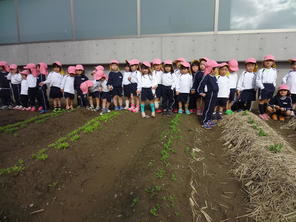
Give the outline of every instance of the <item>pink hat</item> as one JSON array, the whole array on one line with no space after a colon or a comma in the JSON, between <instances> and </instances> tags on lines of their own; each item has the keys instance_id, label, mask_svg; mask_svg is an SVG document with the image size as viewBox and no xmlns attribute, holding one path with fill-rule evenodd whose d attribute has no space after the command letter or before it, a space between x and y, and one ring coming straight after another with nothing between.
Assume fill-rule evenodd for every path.
<instances>
[{"instance_id":1,"label":"pink hat","mask_svg":"<svg viewBox=\"0 0 296 222\"><path fill-rule=\"evenodd\" d=\"M210 58L204 57L203 57L199 59L199 61L203 60L207 62L209 59Z\"/></svg>"},{"instance_id":2,"label":"pink hat","mask_svg":"<svg viewBox=\"0 0 296 222\"><path fill-rule=\"evenodd\" d=\"M162 62L160 59L156 58L154 60L153 58L152 64L155 65L160 65Z\"/></svg>"},{"instance_id":3,"label":"pink hat","mask_svg":"<svg viewBox=\"0 0 296 222\"><path fill-rule=\"evenodd\" d=\"M273 55L269 54L269 55L264 56L264 61L269 60L275 61L275 57Z\"/></svg>"},{"instance_id":4,"label":"pink hat","mask_svg":"<svg viewBox=\"0 0 296 222\"><path fill-rule=\"evenodd\" d=\"M175 60L181 62L186 62L185 58L181 57L180 57Z\"/></svg>"},{"instance_id":5,"label":"pink hat","mask_svg":"<svg viewBox=\"0 0 296 222\"><path fill-rule=\"evenodd\" d=\"M84 69L83 65L78 64L78 65L75 66L75 70L84 70Z\"/></svg>"},{"instance_id":6,"label":"pink hat","mask_svg":"<svg viewBox=\"0 0 296 222\"><path fill-rule=\"evenodd\" d=\"M292 63L292 62L296 62L296 58L292 58L292 59L287 60Z\"/></svg>"},{"instance_id":7,"label":"pink hat","mask_svg":"<svg viewBox=\"0 0 296 222\"><path fill-rule=\"evenodd\" d=\"M147 67L150 68L151 68L151 66L150 62L144 61L142 64Z\"/></svg>"},{"instance_id":8,"label":"pink hat","mask_svg":"<svg viewBox=\"0 0 296 222\"><path fill-rule=\"evenodd\" d=\"M181 65L187 68L190 68L190 64L188 62L184 61L180 63L182 64Z\"/></svg>"},{"instance_id":9,"label":"pink hat","mask_svg":"<svg viewBox=\"0 0 296 222\"><path fill-rule=\"evenodd\" d=\"M138 59L133 59L128 62L131 66L134 65L139 65L139 63L140 63Z\"/></svg>"},{"instance_id":10,"label":"pink hat","mask_svg":"<svg viewBox=\"0 0 296 222\"><path fill-rule=\"evenodd\" d=\"M218 63L218 67L221 68L225 66L229 67L228 63L224 63L226 62L219 64Z\"/></svg>"},{"instance_id":11,"label":"pink hat","mask_svg":"<svg viewBox=\"0 0 296 222\"><path fill-rule=\"evenodd\" d=\"M67 70L68 73L71 74L75 74L76 72L76 67L74 66L69 66Z\"/></svg>"},{"instance_id":12,"label":"pink hat","mask_svg":"<svg viewBox=\"0 0 296 222\"><path fill-rule=\"evenodd\" d=\"M88 92L89 83L90 81L93 85L93 83L89 80L86 81L80 84L80 88L83 94L87 94Z\"/></svg>"},{"instance_id":13,"label":"pink hat","mask_svg":"<svg viewBox=\"0 0 296 222\"><path fill-rule=\"evenodd\" d=\"M115 64L119 65L119 61L117 60L112 60L111 59L110 64Z\"/></svg>"},{"instance_id":14,"label":"pink hat","mask_svg":"<svg viewBox=\"0 0 296 222\"><path fill-rule=\"evenodd\" d=\"M252 63L256 64L256 62L257 62L255 58L247 58L245 61L246 65L248 63Z\"/></svg>"},{"instance_id":15,"label":"pink hat","mask_svg":"<svg viewBox=\"0 0 296 222\"><path fill-rule=\"evenodd\" d=\"M99 70L100 71L96 71L93 75L93 78L96 80L101 80L99 79L103 78L107 79L107 77L105 73L103 71Z\"/></svg>"},{"instance_id":16,"label":"pink hat","mask_svg":"<svg viewBox=\"0 0 296 222\"><path fill-rule=\"evenodd\" d=\"M27 64L24 68L25 69L29 69L30 70L32 75L35 77L37 77L39 73L37 72L36 65L32 63Z\"/></svg>"},{"instance_id":17,"label":"pink hat","mask_svg":"<svg viewBox=\"0 0 296 222\"><path fill-rule=\"evenodd\" d=\"M289 90L289 89L288 85L283 84L281 85L280 85L278 89L279 91L282 90Z\"/></svg>"},{"instance_id":18,"label":"pink hat","mask_svg":"<svg viewBox=\"0 0 296 222\"><path fill-rule=\"evenodd\" d=\"M0 61L0 66L3 66L5 71L8 72L9 72L9 66L7 62L5 61Z\"/></svg>"},{"instance_id":19,"label":"pink hat","mask_svg":"<svg viewBox=\"0 0 296 222\"><path fill-rule=\"evenodd\" d=\"M164 65L173 65L172 61L168 59L164 61Z\"/></svg>"},{"instance_id":20,"label":"pink hat","mask_svg":"<svg viewBox=\"0 0 296 222\"><path fill-rule=\"evenodd\" d=\"M48 73L48 67L46 63L42 62L38 63L39 66L39 69L36 70L38 71L42 74L47 75Z\"/></svg>"},{"instance_id":21,"label":"pink hat","mask_svg":"<svg viewBox=\"0 0 296 222\"><path fill-rule=\"evenodd\" d=\"M62 63L60 61L56 61L52 64L55 64L61 67L62 67Z\"/></svg>"},{"instance_id":22,"label":"pink hat","mask_svg":"<svg viewBox=\"0 0 296 222\"><path fill-rule=\"evenodd\" d=\"M205 65L206 69L205 67L205 71L204 74L207 75L211 73L213 68L217 67L220 65L214 60L208 60Z\"/></svg>"},{"instance_id":23,"label":"pink hat","mask_svg":"<svg viewBox=\"0 0 296 222\"><path fill-rule=\"evenodd\" d=\"M228 61L228 65L230 70L234 72L238 71L239 69L237 60L233 59L232 59Z\"/></svg>"},{"instance_id":24,"label":"pink hat","mask_svg":"<svg viewBox=\"0 0 296 222\"><path fill-rule=\"evenodd\" d=\"M17 69L17 65L16 64L12 64L8 67L11 69Z\"/></svg>"},{"instance_id":25,"label":"pink hat","mask_svg":"<svg viewBox=\"0 0 296 222\"><path fill-rule=\"evenodd\" d=\"M20 72L20 74L27 75L29 75L30 74L28 70L22 70L24 71Z\"/></svg>"},{"instance_id":26,"label":"pink hat","mask_svg":"<svg viewBox=\"0 0 296 222\"><path fill-rule=\"evenodd\" d=\"M104 67L101 65L99 65L94 68L98 71L100 71L98 70L104 71Z\"/></svg>"}]
</instances>

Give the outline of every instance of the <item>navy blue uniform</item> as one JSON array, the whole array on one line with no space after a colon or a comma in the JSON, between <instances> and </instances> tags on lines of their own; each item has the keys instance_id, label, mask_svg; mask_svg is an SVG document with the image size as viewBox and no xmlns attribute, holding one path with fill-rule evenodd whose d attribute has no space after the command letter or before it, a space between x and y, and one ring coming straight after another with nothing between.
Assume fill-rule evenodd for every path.
<instances>
[{"instance_id":1,"label":"navy blue uniform","mask_svg":"<svg viewBox=\"0 0 296 222\"><path fill-rule=\"evenodd\" d=\"M292 100L290 96L281 97L278 93L276 96L275 96L270 100L268 105L271 106L278 106L285 109L284 111L291 110L292 110ZM279 110L277 113L277 114L281 114Z\"/></svg>"},{"instance_id":2,"label":"navy blue uniform","mask_svg":"<svg viewBox=\"0 0 296 222\"><path fill-rule=\"evenodd\" d=\"M203 113L202 120L202 124L204 124L211 120L212 120L212 114L216 105L217 97L219 89L217 82L217 78L214 76L210 75L206 75L201 83L199 88L197 92L198 94L205 93L206 93L205 100L205 107ZM205 87L207 87L207 91L205 91Z\"/></svg>"},{"instance_id":3,"label":"navy blue uniform","mask_svg":"<svg viewBox=\"0 0 296 222\"><path fill-rule=\"evenodd\" d=\"M117 96L122 96L123 88L122 89L123 74L120 72L115 72L111 71L109 74L107 85L109 85L113 87L112 91L111 92L112 97Z\"/></svg>"},{"instance_id":4,"label":"navy blue uniform","mask_svg":"<svg viewBox=\"0 0 296 222\"><path fill-rule=\"evenodd\" d=\"M80 88L80 85L84 82L88 80L88 77L86 75L82 74L80 75L76 75L74 79L74 88L77 93L77 102L79 106L80 104L80 107L86 107L88 104L87 98L86 97L82 92Z\"/></svg>"},{"instance_id":5,"label":"navy blue uniform","mask_svg":"<svg viewBox=\"0 0 296 222\"><path fill-rule=\"evenodd\" d=\"M47 94L47 85L39 86L39 83L44 82L46 79L46 75L42 74L39 74L37 78L37 88L38 86L37 98L39 106L42 106L44 110L48 110L49 108L49 104Z\"/></svg>"},{"instance_id":6,"label":"navy blue uniform","mask_svg":"<svg viewBox=\"0 0 296 222\"><path fill-rule=\"evenodd\" d=\"M10 83L8 79L7 78L8 72L6 72L0 71L0 98L3 105L7 105L5 106L11 105L11 92Z\"/></svg>"}]
</instances>

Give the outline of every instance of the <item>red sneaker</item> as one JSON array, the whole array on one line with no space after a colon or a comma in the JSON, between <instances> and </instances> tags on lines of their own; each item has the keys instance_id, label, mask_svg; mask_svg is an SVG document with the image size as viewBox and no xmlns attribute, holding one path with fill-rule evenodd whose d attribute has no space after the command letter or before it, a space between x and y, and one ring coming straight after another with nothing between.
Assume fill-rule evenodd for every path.
<instances>
[{"instance_id":1,"label":"red sneaker","mask_svg":"<svg viewBox=\"0 0 296 222\"><path fill-rule=\"evenodd\" d=\"M156 111L154 112L158 113L162 113L162 110L160 109L156 109Z\"/></svg>"},{"instance_id":2,"label":"red sneaker","mask_svg":"<svg viewBox=\"0 0 296 222\"><path fill-rule=\"evenodd\" d=\"M36 112L36 108L34 107L32 107L30 111L34 112L35 110Z\"/></svg>"},{"instance_id":3,"label":"red sneaker","mask_svg":"<svg viewBox=\"0 0 296 222\"><path fill-rule=\"evenodd\" d=\"M42 108L44 107L40 106L38 107L38 111L40 111L44 109Z\"/></svg>"},{"instance_id":4,"label":"red sneaker","mask_svg":"<svg viewBox=\"0 0 296 222\"><path fill-rule=\"evenodd\" d=\"M178 109L173 109L173 112L176 113L178 112Z\"/></svg>"},{"instance_id":5,"label":"red sneaker","mask_svg":"<svg viewBox=\"0 0 296 222\"><path fill-rule=\"evenodd\" d=\"M194 113L194 110L192 109L188 110L191 112L189 113Z\"/></svg>"}]
</instances>

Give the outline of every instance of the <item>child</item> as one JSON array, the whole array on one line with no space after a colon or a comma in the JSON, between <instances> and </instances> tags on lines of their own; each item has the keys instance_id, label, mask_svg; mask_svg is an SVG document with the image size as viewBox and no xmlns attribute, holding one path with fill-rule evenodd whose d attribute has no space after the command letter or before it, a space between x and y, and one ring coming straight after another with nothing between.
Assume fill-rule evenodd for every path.
<instances>
[{"instance_id":1,"label":"child","mask_svg":"<svg viewBox=\"0 0 296 222\"><path fill-rule=\"evenodd\" d=\"M2 105L0 108L1 109L5 109L9 108L10 105L11 107L11 91L9 81L7 78L8 73L9 71L9 67L6 61L0 61L0 99L2 103Z\"/></svg>"},{"instance_id":2,"label":"child","mask_svg":"<svg viewBox=\"0 0 296 222\"><path fill-rule=\"evenodd\" d=\"M263 64L263 68L258 71L256 79L256 86L260 89L259 94L259 117L264 120L268 120L270 118L269 117L266 112L267 105L268 101L272 98L275 90L277 75L277 71L275 68L275 57L272 55L266 55L264 58Z\"/></svg>"},{"instance_id":3,"label":"child","mask_svg":"<svg viewBox=\"0 0 296 222\"><path fill-rule=\"evenodd\" d=\"M38 97L39 93L38 95L37 79L38 75L36 68L36 65L32 63L29 63L23 68L29 71L29 74L27 75L28 89L29 107L31 107L31 111L33 112L36 111L36 100L38 100L38 104L39 102ZM37 105L41 106L40 105L40 104Z\"/></svg>"},{"instance_id":4,"label":"child","mask_svg":"<svg viewBox=\"0 0 296 222\"><path fill-rule=\"evenodd\" d=\"M47 87L46 85L40 86L39 84L44 81L46 80L46 76L48 75L48 67L46 63L42 62L41 62L37 64L36 67L38 74L37 80L38 94L37 98L39 98L40 103L39 112L42 114L46 112L49 108L49 103L47 95Z\"/></svg>"},{"instance_id":5,"label":"child","mask_svg":"<svg viewBox=\"0 0 296 222\"><path fill-rule=\"evenodd\" d=\"M108 82L107 77L104 73L104 72L100 70L94 75L96 75L95 77L98 81L99 79L99 91L103 94L101 95L102 103L102 112L99 114L102 115L106 113L110 112L109 108L111 101L111 97L112 97L111 93L107 84Z\"/></svg>"},{"instance_id":6,"label":"child","mask_svg":"<svg viewBox=\"0 0 296 222\"><path fill-rule=\"evenodd\" d=\"M288 86L290 90L291 96L293 107L294 110L296 110L296 58L289 60L292 69L283 77L282 83L288 85ZM296 114L293 111L292 115Z\"/></svg>"},{"instance_id":7,"label":"child","mask_svg":"<svg viewBox=\"0 0 296 222\"><path fill-rule=\"evenodd\" d=\"M129 105L131 96L130 88L131 82L127 79L130 77L131 73L130 67L127 61L124 67L124 71L125 70L123 73L123 89L125 100L125 105L124 109L127 110L129 109Z\"/></svg>"},{"instance_id":8,"label":"child","mask_svg":"<svg viewBox=\"0 0 296 222\"><path fill-rule=\"evenodd\" d=\"M102 73L104 72L100 70L98 71L94 71L93 74L93 80L87 80L90 81L94 84L89 88L88 100L89 106L90 107L86 108L92 111L99 111L100 109L101 96L102 96L100 91L99 88L99 81L100 73ZM94 98L96 102L96 109L94 106Z\"/></svg>"},{"instance_id":9,"label":"child","mask_svg":"<svg viewBox=\"0 0 296 222\"><path fill-rule=\"evenodd\" d=\"M30 107L28 107L28 88L27 75L29 75L30 74L28 70L25 70L20 73L22 77L21 85L20 96L20 101L21 105L20 110L23 110L30 111Z\"/></svg>"},{"instance_id":10,"label":"child","mask_svg":"<svg viewBox=\"0 0 296 222\"><path fill-rule=\"evenodd\" d=\"M243 110L249 110L251 109L252 101L256 101L256 89L255 91L256 85L256 59L252 58L249 58L245 60L245 70L240 76L237 86L237 93L239 101L240 106L239 108Z\"/></svg>"},{"instance_id":11,"label":"child","mask_svg":"<svg viewBox=\"0 0 296 222\"><path fill-rule=\"evenodd\" d=\"M131 74L128 78L128 79L131 83L130 87L131 97L131 106L129 109L129 111L135 112L139 112L140 104L139 98L137 94L137 90L138 78L141 77L141 74L139 70L139 62L137 59L133 59L129 61L129 62L131 69ZM136 107L135 105L136 102Z\"/></svg>"},{"instance_id":12,"label":"child","mask_svg":"<svg viewBox=\"0 0 296 222\"><path fill-rule=\"evenodd\" d=\"M269 102L267 108L267 110L273 120L277 120L284 121L286 116L291 116L292 110L292 102L289 89L287 85L281 85L278 90L278 91L277 95L272 98Z\"/></svg>"},{"instance_id":13,"label":"child","mask_svg":"<svg viewBox=\"0 0 296 222\"><path fill-rule=\"evenodd\" d=\"M238 77L237 72L239 69L237 60L233 59L229 61L228 62L229 69L230 75L229 74L230 86L230 91L229 98L227 102L226 111L227 114L231 114L233 113L231 109L233 103L235 99L236 90L237 86Z\"/></svg>"},{"instance_id":14,"label":"child","mask_svg":"<svg viewBox=\"0 0 296 222\"><path fill-rule=\"evenodd\" d=\"M75 78L76 68L75 66L69 66L67 72L69 73L63 77L63 80L61 84L61 89L64 94L64 98L66 99L66 110L73 110L73 102L75 93L74 88L74 82Z\"/></svg>"},{"instance_id":15,"label":"child","mask_svg":"<svg viewBox=\"0 0 296 222\"><path fill-rule=\"evenodd\" d=\"M53 99L54 110L52 111L56 112L61 110L61 100L62 96L61 85L63 78L62 74L61 73L62 69L62 65L61 62L57 61L53 63L53 71L49 73L47 80L44 81L40 83L40 86L42 86L46 84L49 84L50 88L50 98Z\"/></svg>"},{"instance_id":16,"label":"child","mask_svg":"<svg viewBox=\"0 0 296 222\"><path fill-rule=\"evenodd\" d=\"M155 118L155 113L154 96L152 90L157 88L158 81L156 77L156 76L152 74L150 70L151 66L149 62L143 62L141 68L142 74L139 78L138 81L137 90L137 94L141 96L141 114L142 118L148 118L150 117L145 114L145 106L147 101L149 102L151 110L151 116Z\"/></svg>"},{"instance_id":17,"label":"child","mask_svg":"<svg viewBox=\"0 0 296 222\"><path fill-rule=\"evenodd\" d=\"M162 92L162 102L163 114L166 115L171 115L172 113L173 107L174 101L175 103L174 97L175 81L175 77L173 69L173 64L171 60L165 60L164 63L164 71L162 75L161 74Z\"/></svg>"},{"instance_id":18,"label":"child","mask_svg":"<svg viewBox=\"0 0 296 222\"><path fill-rule=\"evenodd\" d=\"M197 98L196 94L191 91L190 95L189 96L189 109L190 113L196 113L197 103ZM199 71L199 61L197 60L193 60L191 63L191 71L193 78L193 83L194 83L197 76L197 74Z\"/></svg>"},{"instance_id":19,"label":"child","mask_svg":"<svg viewBox=\"0 0 296 222\"><path fill-rule=\"evenodd\" d=\"M121 72L119 70L119 62L116 60L112 60L110 63L110 70L111 70L108 77L108 82L107 84L111 93L113 100L113 101L115 108L113 109L118 110L123 110L123 104L122 95L123 87L122 89L123 76Z\"/></svg>"},{"instance_id":20,"label":"child","mask_svg":"<svg viewBox=\"0 0 296 222\"><path fill-rule=\"evenodd\" d=\"M85 74L84 67L81 65L76 65L76 73L74 81L74 88L76 92L77 96L77 102L80 107L87 107L88 105L88 104L87 100L86 95L83 94L80 88L80 85L84 82L88 80L88 78Z\"/></svg>"},{"instance_id":21,"label":"child","mask_svg":"<svg viewBox=\"0 0 296 222\"><path fill-rule=\"evenodd\" d=\"M187 62L181 62L180 67L180 73L181 73L179 77L176 77L176 92L178 104L178 109L179 107L178 113L183 113L183 106L184 104L185 112L186 114L190 114L190 111L188 110L189 100L189 94L192 87L193 81L192 75L189 72L190 68L190 64Z\"/></svg>"},{"instance_id":22,"label":"child","mask_svg":"<svg viewBox=\"0 0 296 222\"><path fill-rule=\"evenodd\" d=\"M20 109L20 93L22 77L21 74L18 73L18 68L16 64L12 64L9 66L10 70L9 74L7 75L7 79L11 81L12 90L15 103L15 105L14 109Z\"/></svg>"},{"instance_id":23,"label":"child","mask_svg":"<svg viewBox=\"0 0 296 222\"><path fill-rule=\"evenodd\" d=\"M205 74L205 77L200 86L198 92L199 95L205 98L205 106L203 111L202 120L202 127L206 129L211 129L215 124L212 120L212 114L216 105L216 102L219 89L217 82L216 73L216 69L218 66L217 62L213 60L209 60L206 62L206 66L204 74Z\"/></svg>"},{"instance_id":24,"label":"child","mask_svg":"<svg viewBox=\"0 0 296 222\"><path fill-rule=\"evenodd\" d=\"M155 76L156 80L157 87L155 91L155 97L156 97L154 102L156 110L156 113L160 113L163 111L160 108L160 103L162 96L162 89L161 78L163 73L162 68L162 61L159 59L157 58L152 61L153 69L152 75Z\"/></svg>"}]
</instances>

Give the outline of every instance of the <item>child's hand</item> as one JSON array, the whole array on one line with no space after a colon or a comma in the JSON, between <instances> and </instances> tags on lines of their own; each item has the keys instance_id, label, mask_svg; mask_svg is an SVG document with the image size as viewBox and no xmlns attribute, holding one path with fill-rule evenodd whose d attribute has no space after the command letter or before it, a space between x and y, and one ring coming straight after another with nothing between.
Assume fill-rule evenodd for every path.
<instances>
[{"instance_id":1,"label":"child's hand","mask_svg":"<svg viewBox=\"0 0 296 222\"><path fill-rule=\"evenodd\" d=\"M128 77L129 82L131 79L131 77Z\"/></svg>"},{"instance_id":2,"label":"child's hand","mask_svg":"<svg viewBox=\"0 0 296 222\"><path fill-rule=\"evenodd\" d=\"M138 90L136 91L137 95L140 95L141 91L142 90Z\"/></svg>"},{"instance_id":3,"label":"child's hand","mask_svg":"<svg viewBox=\"0 0 296 222\"><path fill-rule=\"evenodd\" d=\"M113 86L109 85L108 87L111 92L113 90Z\"/></svg>"},{"instance_id":4,"label":"child's hand","mask_svg":"<svg viewBox=\"0 0 296 222\"><path fill-rule=\"evenodd\" d=\"M104 88L100 87L97 89L101 92L103 89Z\"/></svg>"},{"instance_id":5,"label":"child's hand","mask_svg":"<svg viewBox=\"0 0 296 222\"><path fill-rule=\"evenodd\" d=\"M176 95L179 95L180 94L179 91L176 91Z\"/></svg>"},{"instance_id":6,"label":"child's hand","mask_svg":"<svg viewBox=\"0 0 296 222\"><path fill-rule=\"evenodd\" d=\"M39 86L43 86L44 84L45 83L41 82L40 81Z\"/></svg>"},{"instance_id":7,"label":"child's hand","mask_svg":"<svg viewBox=\"0 0 296 222\"><path fill-rule=\"evenodd\" d=\"M200 93L200 96L205 97L207 95L204 93Z\"/></svg>"},{"instance_id":8,"label":"child's hand","mask_svg":"<svg viewBox=\"0 0 296 222\"><path fill-rule=\"evenodd\" d=\"M157 87L158 86L154 86L151 88L155 90Z\"/></svg>"},{"instance_id":9,"label":"child's hand","mask_svg":"<svg viewBox=\"0 0 296 222\"><path fill-rule=\"evenodd\" d=\"M63 93L64 93L64 90L62 89L59 90Z\"/></svg>"},{"instance_id":10,"label":"child's hand","mask_svg":"<svg viewBox=\"0 0 296 222\"><path fill-rule=\"evenodd\" d=\"M195 90L191 90L191 94L195 94Z\"/></svg>"}]
</instances>

